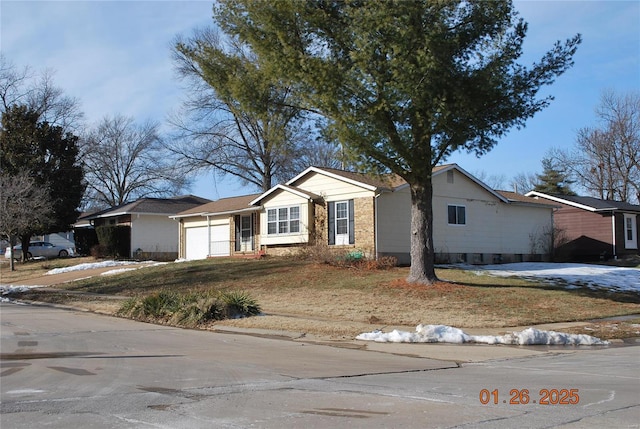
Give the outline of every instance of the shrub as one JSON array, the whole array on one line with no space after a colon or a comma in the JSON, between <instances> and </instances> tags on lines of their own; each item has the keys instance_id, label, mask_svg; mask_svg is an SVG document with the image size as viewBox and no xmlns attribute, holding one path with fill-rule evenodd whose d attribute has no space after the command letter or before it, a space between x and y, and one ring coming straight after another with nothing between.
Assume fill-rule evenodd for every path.
<instances>
[{"instance_id":1,"label":"shrub","mask_svg":"<svg viewBox=\"0 0 640 429\"><path fill-rule=\"evenodd\" d=\"M130 228L125 226L119 225L113 226L109 225L107 226L100 226L95 229L99 244L104 247L106 255L114 257L129 257L130 235Z\"/></svg>"},{"instance_id":2,"label":"shrub","mask_svg":"<svg viewBox=\"0 0 640 429\"><path fill-rule=\"evenodd\" d=\"M222 320L226 318L240 318L260 314L260 308L256 301L247 293L234 291L224 292L198 292L186 294L179 294L174 292L164 291L141 298L130 298L124 302L116 314L120 316L149 321L161 321L177 326L194 327L215 320Z\"/></svg>"},{"instance_id":3,"label":"shrub","mask_svg":"<svg viewBox=\"0 0 640 429\"><path fill-rule=\"evenodd\" d=\"M225 313L228 318L236 318L255 315L259 315L261 311L259 306L255 300L247 293L243 291L230 291L221 293L221 299L225 305Z\"/></svg>"},{"instance_id":4,"label":"shrub","mask_svg":"<svg viewBox=\"0 0 640 429\"><path fill-rule=\"evenodd\" d=\"M134 297L130 297L132 298L129 298L125 301L124 302L116 313L116 315L121 316L128 316L132 315L135 311L137 306L138 306L138 299Z\"/></svg>"},{"instance_id":5,"label":"shrub","mask_svg":"<svg viewBox=\"0 0 640 429\"><path fill-rule=\"evenodd\" d=\"M180 296L176 293L170 292L161 292L148 296L142 299L140 310L141 314L144 316L156 318L164 318L170 316L181 308L181 304L182 304Z\"/></svg>"},{"instance_id":6,"label":"shrub","mask_svg":"<svg viewBox=\"0 0 640 429\"><path fill-rule=\"evenodd\" d=\"M95 258L99 259L107 257L108 253L108 250L106 246L98 244L95 245L90 248L90 255Z\"/></svg>"}]
</instances>

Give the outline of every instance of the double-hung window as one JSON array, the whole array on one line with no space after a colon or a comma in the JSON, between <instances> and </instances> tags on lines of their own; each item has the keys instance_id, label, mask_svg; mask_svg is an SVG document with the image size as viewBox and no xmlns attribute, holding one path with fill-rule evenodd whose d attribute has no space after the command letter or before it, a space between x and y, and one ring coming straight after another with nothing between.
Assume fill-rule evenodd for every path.
<instances>
[{"instance_id":1,"label":"double-hung window","mask_svg":"<svg viewBox=\"0 0 640 429\"><path fill-rule=\"evenodd\" d=\"M289 207L282 207L267 210L267 235L300 233L300 206L291 206Z\"/></svg>"},{"instance_id":2,"label":"double-hung window","mask_svg":"<svg viewBox=\"0 0 640 429\"><path fill-rule=\"evenodd\" d=\"M344 245L355 244L354 205L354 199L335 202L329 202L327 206L328 212L328 243L331 245Z\"/></svg>"},{"instance_id":3,"label":"double-hung window","mask_svg":"<svg viewBox=\"0 0 640 429\"><path fill-rule=\"evenodd\" d=\"M448 205L448 224L453 225L466 225L466 210L465 206L453 205Z\"/></svg>"}]
</instances>

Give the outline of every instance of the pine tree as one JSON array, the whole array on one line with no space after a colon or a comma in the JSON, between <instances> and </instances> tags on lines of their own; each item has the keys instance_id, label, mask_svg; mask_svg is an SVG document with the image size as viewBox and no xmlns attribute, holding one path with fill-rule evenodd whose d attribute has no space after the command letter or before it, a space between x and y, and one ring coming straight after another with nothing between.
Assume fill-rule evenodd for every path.
<instances>
[{"instance_id":1,"label":"pine tree","mask_svg":"<svg viewBox=\"0 0 640 429\"><path fill-rule=\"evenodd\" d=\"M537 174L538 183L533 190L547 194L572 195L577 195L570 187L575 181L571 180L565 170L556 165L551 158L545 158L542 160L543 170L542 174Z\"/></svg>"}]
</instances>

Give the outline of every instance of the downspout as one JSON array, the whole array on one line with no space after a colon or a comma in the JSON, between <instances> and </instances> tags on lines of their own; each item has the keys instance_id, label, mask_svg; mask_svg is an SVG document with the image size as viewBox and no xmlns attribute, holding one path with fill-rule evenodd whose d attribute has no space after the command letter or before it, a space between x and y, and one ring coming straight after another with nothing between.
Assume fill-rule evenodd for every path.
<instances>
[{"instance_id":1,"label":"downspout","mask_svg":"<svg viewBox=\"0 0 640 429\"><path fill-rule=\"evenodd\" d=\"M378 197L382 194L380 193L374 195L374 247L375 247L374 251L375 259L377 260L379 259L378 244Z\"/></svg>"},{"instance_id":2,"label":"downspout","mask_svg":"<svg viewBox=\"0 0 640 429\"><path fill-rule=\"evenodd\" d=\"M208 258L211 254L211 237L210 220L210 216L208 215L206 215L207 223L207 246L208 250L207 252L207 256Z\"/></svg>"},{"instance_id":3,"label":"downspout","mask_svg":"<svg viewBox=\"0 0 640 429\"><path fill-rule=\"evenodd\" d=\"M613 259L617 261L616 246L616 227L615 216L615 212L612 211L612 235L613 241L612 239L613 253Z\"/></svg>"}]
</instances>

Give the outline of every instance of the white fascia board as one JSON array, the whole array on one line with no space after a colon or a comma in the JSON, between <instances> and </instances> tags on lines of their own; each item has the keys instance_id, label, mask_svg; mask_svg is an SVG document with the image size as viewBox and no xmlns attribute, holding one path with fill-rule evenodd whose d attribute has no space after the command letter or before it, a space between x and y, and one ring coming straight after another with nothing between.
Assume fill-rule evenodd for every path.
<instances>
[{"instance_id":1,"label":"white fascia board","mask_svg":"<svg viewBox=\"0 0 640 429\"><path fill-rule=\"evenodd\" d=\"M250 207L243 209L236 210L232 210L221 212L210 212L202 214L201 216L216 216L233 214L238 213L242 213L249 212L258 211L262 208L259 206L253 206L255 207Z\"/></svg>"},{"instance_id":2,"label":"white fascia board","mask_svg":"<svg viewBox=\"0 0 640 429\"><path fill-rule=\"evenodd\" d=\"M314 172L320 174L360 187L372 191L379 190L376 186L371 185L355 180L342 176L342 175L330 172L317 167L310 167L286 183L286 185L292 186L292 184L310 172Z\"/></svg>"},{"instance_id":3,"label":"white fascia board","mask_svg":"<svg viewBox=\"0 0 640 429\"><path fill-rule=\"evenodd\" d=\"M535 191L531 191L524 195L527 196L536 196L540 198L547 199L555 202L560 203L574 207L593 212L602 211L611 211L616 210L615 208L605 209L601 209L599 210L593 207L584 205L567 200L561 198L546 194Z\"/></svg>"},{"instance_id":4,"label":"white fascia board","mask_svg":"<svg viewBox=\"0 0 640 429\"><path fill-rule=\"evenodd\" d=\"M193 217L207 217L224 215L231 214L249 212L257 211L261 209L261 207L247 207L247 208L235 210L231 210L220 212L201 212L182 215L174 215L169 217L173 219L177 219Z\"/></svg>"},{"instance_id":5,"label":"white fascia board","mask_svg":"<svg viewBox=\"0 0 640 429\"><path fill-rule=\"evenodd\" d=\"M313 200L312 196L296 188L290 186L286 186L278 184L259 196L248 204L251 206L254 206L267 197L273 193L279 190L285 191L309 200Z\"/></svg>"},{"instance_id":6,"label":"white fascia board","mask_svg":"<svg viewBox=\"0 0 640 429\"><path fill-rule=\"evenodd\" d=\"M206 212L200 212L196 213L181 215L174 215L168 216L169 218L174 219L178 219L190 217L205 216L206 214Z\"/></svg>"},{"instance_id":7,"label":"white fascia board","mask_svg":"<svg viewBox=\"0 0 640 429\"><path fill-rule=\"evenodd\" d=\"M107 213L101 215L95 216L94 220L95 219L100 218L106 218L120 216L124 215L133 214L133 213L126 211L123 212Z\"/></svg>"}]
</instances>

